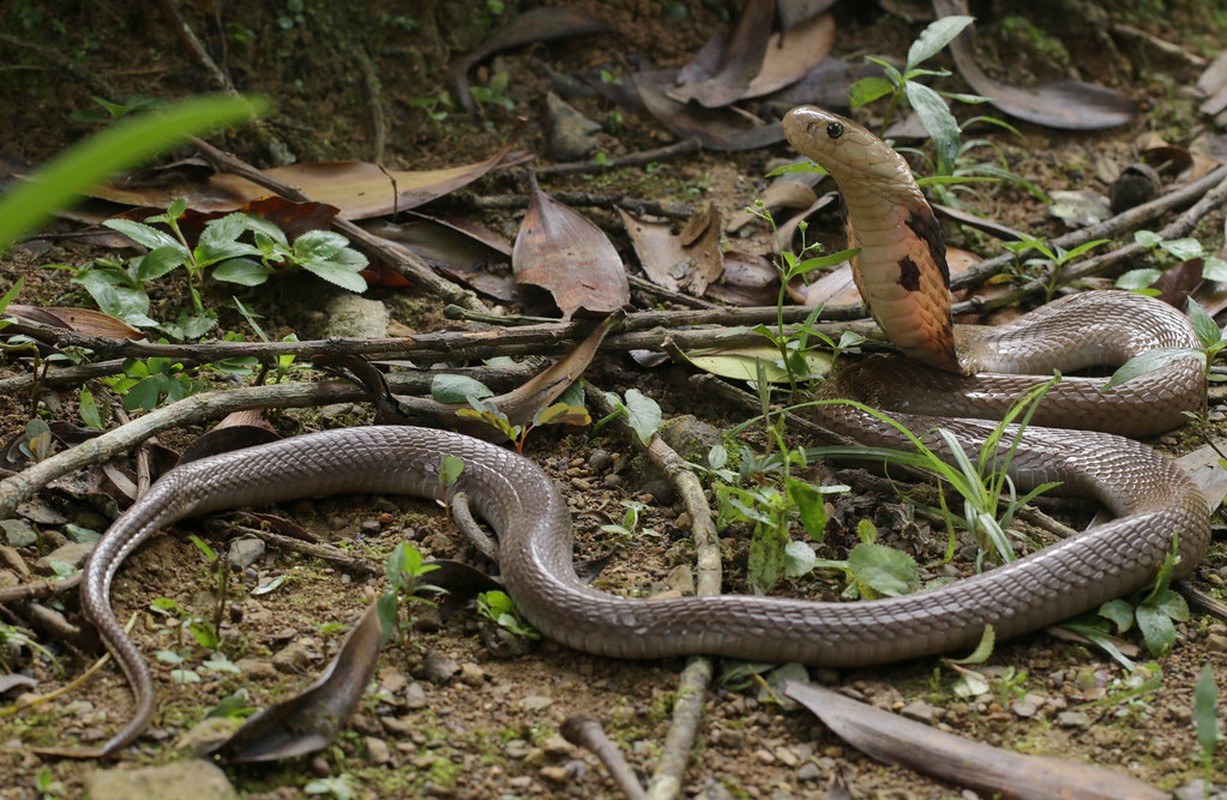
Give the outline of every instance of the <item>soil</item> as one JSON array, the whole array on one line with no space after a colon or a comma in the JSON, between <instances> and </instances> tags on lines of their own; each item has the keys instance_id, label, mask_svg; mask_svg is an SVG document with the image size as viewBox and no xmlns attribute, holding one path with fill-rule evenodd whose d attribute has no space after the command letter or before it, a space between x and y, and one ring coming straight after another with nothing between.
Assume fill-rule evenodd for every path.
<instances>
[{"instance_id":1,"label":"soil","mask_svg":"<svg viewBox=\"0 0 1227 800\"><path fill-rule=\"evenodd\" d=\"M448 59L480 46L494 25L528 4L445 0L351 4L277 0L232 5L181 4L189 23L215 46L225 40L229 70L239 88L273 98L269 130L302 160L375 158L371 86L360 63L377 79L388 132L383 164L427 170L481 159L506 144L546 152L548 71L683 64L730 18L729 4L648 0L579 3L613 24L617 35L538 44L497 56L473 76L478 86L507 71L510 109L487 103L469 115L445 104ZM316 756L226 771L241 797L297 797L312 780L333 779L358 797L609 797L618 793L595 758L558 739L559 724L576 711L596 716L642 778L651 774L662 751L682 662L620 662L588 656L545 641L511 657L490 650L473 611L443 621L423 608L409 638L384 651L372 691L336 742ZM1227 687L1227 626L1194 613L1172 653L1156 659L1160 688L1130 697L1131 675L1099 649L1042 632L997 645L985 669L993 689L970 699L955 695L956 673L934 658L875 669L815 670L813 676L885 709L919 712L938 727L997 746L1107 767L1171 791L1205 776L1224 783L1224 754L1204 771L1192 719L1194 683L1205 663ZM100 109L90 96L175 98L215 88L150 4L13 1L0 11L0 153L32 163L49 158L96 127L70 115ZM987 70L1013 82L1070 75L1121 88L1150 105L1133 123L1107 132L1071 134L1019 123L1025 141L989 130L1012 170L1046 189L1096 189L1135 159L1134 141L1149 130L1183 146L1208 129L1185 91L1200 70L1135 39L1113 39L1115 51L1095 32L1106 14L1088 3L1055 1L1024 8L977 3ZM123 768L174 761L177 740L223 698L243 686L262 707L305 687L337 648L342 632L385 583L272 547L255 565L228 578L221 648L232 661L249 660L242 674L200 672L201 683L173 682L169 663L155 662L159 705L153 728L121 757ZM861 756L804 711L785 709L732 681L711 688L681 793L701 798L878 797L974 797L969 791ZM683 586L694 555L677 497L612 426L594 436L537 431L525 450L566 488L577 526L577 560L607 558L596 585L625 595L649 595ZM79 796L95 764L43 758L30 747L98 742L125 720L132 700L119 671L109 667L63 698L0 720L0 798ZM790 155L784 144L739 154L704 152L656 165L548 178L546 191L615 192L665 203L713 204L726 215L744 208L764 185L768 162ZM360 497L287 504L276 512L377 565L405 538L428 556L481 562L440 509L423 501ZM113 602L122 619L138 615L133 635L145 653L174 649L196 668L208 658L174 618L139 612L159 597L171 597L189 614L212 616L217 584L199 550L180 536L165 536L133 555L116 582ZM855 543L858 520L874 520L885 542L909 548L927 565L940 562L947 536L896 497L865 494L877 482L840 472L858 493L839 504L822 556L839 559ZM19 303L92 307L87 295L51 264L86 265L115 251L49 235L22 243L0 259L0 293L24 277ZM588 374L607 389L639 388L659 401L667 417L691 413L720 428L736 422L738 411L694 394L681 366L644 370L628 359L609 355ZM886 54L900 59L923 26L869 5L836 4L836 55ZM1 662L51 692L82 672L96 655L41 631L27 607L14 605L0 619L27 632L59 658L65 675L27 648L10 642ZM1120 19L1208 58L1227 34L1227 14L1186 0ZM327 287L267 287L245 294L270 336L320 336ZM610 158L672 142L651 117L590 98L574 101L579 110L605 126L596 137ZM979 214L1038 236L1056 236L1063 229L1025 189L1007 183L966 198ZM0 397L0 435L13 440L32 416L76 422L77 392L64 390ZM451 327L433 299L408 289L373 289L406 331ZM48 489L39 498L75 524L102 529L115 511L78 486ZM279 433L370 422L367 406L346 406L266 415ZM728 593L745 590L745 533L734 527L721 532ZM47 523L8 559L29 566L67 538L64 524ZM520 213L475 208L470 200L449 200L440 209L513 233ZM266 147L249 130L210 139L260 166L270 164ZM627 540L600 528L621 521L628 498L649 503L639 525L658 534ZM1215 594L1227 577L1227 562L1219 544L1198 570L1193 583ZM524 192L522 171L491 174L476 186L479 196ZM818 598L839 593L838 575L787 582L782 591ZM205 300L221 311L221 331L244 328L224 289L209 285ZM629 265L637 263L611 211L583 209L616 240ZM160 285L154 311L183 303L186 288L172 279ZM1204 221L1196 234L1213 249L1221 246L1222 212ZM813 220L821 238L838 246L840 225L833 214ZM768 252L769 234L757 227L735 249ZM31 364L16 354L0 365L0 379L30 372ZM964 228L947 227L952 244L975 248L985 241ZM226 537L189 523L183 526L225 553ZM77 598L67 594L48 603L77 623ZM161 438L166 446L183 447L201 431L194 427ZM1173 454L1201 444L1184 435L1161 442ZM288 645L302 652L284 671L272 665ZM256 595L253 588L286 576L279 590ZM455 661L456 676L436 674L439 659ZM48 234L72 232L80 225L59 220ZM640 308L658 305L658 297L636 296Z\"/></svg>"}]
</instances>

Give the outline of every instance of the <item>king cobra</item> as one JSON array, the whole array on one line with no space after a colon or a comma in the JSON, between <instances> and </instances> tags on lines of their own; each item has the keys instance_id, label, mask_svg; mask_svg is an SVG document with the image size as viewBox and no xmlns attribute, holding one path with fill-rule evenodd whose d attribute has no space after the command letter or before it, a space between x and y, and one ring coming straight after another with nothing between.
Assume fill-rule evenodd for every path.
<instances>
[{"instance_id":1,"label":"king cobra","mask_svg":"<svg viewBox=\"0 0 1227 800\"><path fill-rule=\"evenodd\" d=\"M1146 585L1176 538L1183 557L1175 573L1186 576L1208 547L1209 512L1189 478L1170 460L1146 446L1108 433L1028 427L1008 472L1022 489L1043 481L1061 481L1063 490L1097 499L1117 516L1113 521L986 573L913 595L855 603L839 603L747 596L629 599L592 589L578 578L573 566L571 522L567 503L545 473L527 458L461 434L411 427L371 426L314 433L190 462L167 473L111 526L86 563L81 606L119 663L136 696L132 720L91 756L110 754L134 741L153 717L154 691L149 666L117 620L108 599L113 580L123 560L156 531L188 516L294 498L353 492L441 496L437 465L444 454L460 457L465 467L456 485L499 535L499 562L507 590L526 619L552 640L598 656L651 659L697 654L829 666L864 666L974 646L990 624L1000 639L1038 629ZM993 416L1047 375L1125 359L1143 349L1197 347L1184 316L1156 300L1119 292L1097 292L1053 302L1010 326L989 330L953 327L941 231L902 158L860 126L822 110L804 107L790 111L783 123L790 143L830 171L846 199L850 237L859 248L857 281L874 316L906 356L841 373L831 385L904 412L896 417L937 446L936 425L953 430L970 448L982 445L989 424L921 415ZM1044 425L1105 428L1124 434L1147 435L1179 425L1182 409L1198 408L1204 388L1200 364L1188 357L1106 393L1097 379L1067 377L1052 387L1040 412ZM818 422L870 446L910 447L892 427L845 404L821 405ZM1031 372L1029 379L992 373Z\"/></svg>"}]
</instances>

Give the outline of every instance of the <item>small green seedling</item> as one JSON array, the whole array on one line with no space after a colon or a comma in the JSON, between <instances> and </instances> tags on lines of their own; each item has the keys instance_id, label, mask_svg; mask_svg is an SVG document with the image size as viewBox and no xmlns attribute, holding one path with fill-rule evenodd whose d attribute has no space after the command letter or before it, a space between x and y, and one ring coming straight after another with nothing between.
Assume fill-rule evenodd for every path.
<instances>
[{"instance_id":1,"label":"small green seedling","mask_svg":"<svg viewBox=\"0 0 1227 800\"><path fill-rule=\"evenodd\" d=\"M386 643L394 634L398 634L404 629L400 616L400 600L402 596L414 603L434 604L424 595L444 592L440 587L427 583L423 579L427 574L438 569L437 565L427 563L419 550L408 542L399 542L385 562L385 571L390 585L377 600L377 612L381 624L382 642Z\"/></svg>"},{"instance_id":2,"label":"small green seedling","mask_svg":"<svg viewBox=\"0 0 1227 800\"><path fill-rule=\"evenodd\" d=\"M519 636L533 640L541 640L541 634L521 616L513 601L506 593L498 590L493 590L479 594L477 598L477 605L478 611L481 616L494 622L501 627Z\"/></svg>"}]
</instances>

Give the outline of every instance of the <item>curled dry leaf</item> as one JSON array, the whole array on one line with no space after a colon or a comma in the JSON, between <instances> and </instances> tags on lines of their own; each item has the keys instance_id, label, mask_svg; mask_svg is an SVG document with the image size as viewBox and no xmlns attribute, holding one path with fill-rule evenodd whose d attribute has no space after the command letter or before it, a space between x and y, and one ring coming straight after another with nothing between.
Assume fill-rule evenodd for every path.
<instances>
[{"instance_id":1,"label":"curled dry leaf","mask_svg":"<svg viewBox=\"0 0 1227 800\"><path fill-rule=\"evenodd\" d=\"M538 286L548 291L567 320L580 309L598 313L612 312L629 303L629 285L621 258L605 234L594 224L576 211L556 201L543 192L534 176L530 186L530 203L513 247L512 266L518 283Z\"/></svg>"},{"instance_id":2,"label":"curled dry leaf","mask_svg":"<svg viewBox=\"0 0 1227 800\"><path fill-rule=\"evenodd\" d=\"M817 195L809 184L794 180L775 180L755 201L761 201L767 211L772 212L782 209L808 209L817 201ZM726 227L726 232L735 233L759 217L746 208L730 214ZM820 177L824 177L817 173L808 173Z\"/></svg>"},{"instance_id":3,"label":"curled dry leaf","mask_svg":"<svg viewBox=\"0 0 1227 800\"><path fill-rule=\"evenodd\" d=\"M1029 122L1055 128L1071 130L1096 130L1114 127L1130 122L1139 111L1139 104L1127 95L1114 89L1078 81L1058 81L1035 87L1022 88L999 82L983 72L974 60L974 26L969 26L950 43L950 50L958 71L978 94L990 98L989 102L1002 111ZM967 15L966 0L934 0L934 6L940 16Z\"/></svg>"},{"instance_id":4,"label":"curled dry leaf","mask_svg":"<svg viewBox=\"0 0 1227 800\"><path fill-rule=\"evenodd\" d=\"M346 638L322 675L302 693L276 704L253 716L231 737L209 753L228 763L265 762L289 758L321 750L333 741L361 700L373 675L381 645L381 627L376 603L372 602Z\"/></svg>"},{"instance_id":5,"label":"curled dry leaf","mask_svg":"<svg viewBox=\"0 0 1227 800\"><path fill-rule=\"evenodd\" d=\"M644 106L667 130L682 139L696 138L707 149L726 152L757 149L775 144L783 140L783 132L779 122L766 123L746 113L729 108L711 109L678 101L668 96L667 91L677 72L671 70L637 73L634 77L635 88Z\"/></svg>"},{"instance_id":6,"label":"curled dry leaf","mask_svg":"<svg viewBox=\"0 0 1227 800\"><path fill-rule=\"evenodd\" d=\"M72 307L40 307L18 304L9 304L4 311L9 316L59 328L63 328L84 335L118 339L139 340L145 337L144 333L129 326L120 320L97 310Z\"/></svg>"},{"instance_id":7,"label":"curled dry leaf","mask_svg":"<svg viewBox=\"0 0 1227 800\"><path fill-rule=\"evenodd\" d=\"M862 752L884 763L902 765L957 785L1026 800L1075 797L1087 800L1118 800L1125 797L1140 800L1160 800L1170 795L1119 772L1078 762L1042 756L1026 755L977 742L857 701L820 685L791 681L786 686L785 693L815 714L831 731Z\"/></svg>"},{"instance_id":8,"label":"curled dry leaf","mask_svg":"<svg viewBox=\"0 0 1227 800\"><path fill-rule=\"evenodd\" d=\"M495 53L535 43L601 33L612 30L607 23L579 8L567 6L549 6L533 9L517 16L491 34L488 40L476 50L453 61L450 69L453 92L462 107L468 111L474 111L475 105L468 87L468 73L474 66Z\"/></svg>"},{"instance_id":9,"label":"curled dry leaf","mask_svg":"<svg viewBox=\"0 0 1227 800\"><path fill-rule=\"evenodd\" d=\"M702 296L713 282L720 278L724 269L724 258L719 241L719 213L712 204L693 215L681 233L674 235L668 222L649 222L638 220L619 208L622 220L644 271L654 283L670 291L684 290L696 296Z\"/></svg>"},{"instance_id":10,"label":"curled dry leaf","mask_svg":"<svg viewBox=\"0 0 1227 800\"><path fill-rule=\"evenodd\" d=\"M444 216L430 216L410 211L402 224L379 219L365 223L361 226L369 232L407 248L438 271L450 278L464 283L481 293L504 302L516 300L516 287L509 271L495 272L484 269L491 265L510 265L512 246L503 237L476 222ZM381 282L385 275L379 275L376 285L398 285ZM395 272L389 276L400 277Z\"/></svg>"},{"instance_id":11,"label":"curled dry leaf","mask_svg":"<svg viewBox=\"0 0 1227 800\"><path fill-rule=\"evenodd\" d=\"M768 258L761 255L729 250L723 257L724 271L720 282L711 284L706 292L708 298L727 304L741 306L755 306L774 305L778 298L778 284L779 274Z\"/></svg>"},{"instance_id":12,"label":"curled dry leaf","mask_svg":"<svg viewBox=\"0 0 1227 800\"><path fill-rule=\"evenodd\" d=\"M450 193L476 180L492 170L513 166L531 159L531 153L505 148L481 162L424 171L386 170L373 163L353 161L302 163L265 170L268 176L297 189L317 203L327 203L339 209L339 216L346 219L362 219L411 209ZM164 209L177 198L187 197L190 208L200 211L233 211L252 201L270 195L268 190L236 175L219 172L198 183L147 184L130 185L123 181L95 188L88 195L122 204Z\"/></svg>"}]
</instances>

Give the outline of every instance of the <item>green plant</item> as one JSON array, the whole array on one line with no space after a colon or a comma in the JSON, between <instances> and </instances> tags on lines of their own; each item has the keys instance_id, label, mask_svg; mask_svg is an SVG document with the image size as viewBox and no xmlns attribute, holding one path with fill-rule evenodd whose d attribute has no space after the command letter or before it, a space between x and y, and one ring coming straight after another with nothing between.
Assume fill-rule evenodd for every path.
<instances>
[{"instance_id":1,"label":"green plant","mask_svg":"<svg viewBox=\"0 0 1227 800\"><path fill-rule=\"evenodd\" d=\"M478 594L477 607L479 615L493 622L514 634L533 640L539 640L542 636L533 626L523 619L511 598L504 592L497 590L492 590Z\"/></svg>"},{"instance_id":2,"label":"green plant","mask_svg":"<svg viewBox=\"0 0 1227 800\"><path fill-rule=\"evenodd\" d=\"M1206 662L1200 671L1194 690L1193 719L1200 747L1199 759L1202 764L1208 794L1214 772L1214 755L1222 736L1219 727L1217 701L1217 687L1212 666Z\"/></svg>"},{"instance_id":3,"label":"green plant","mask_svg":"<svg viewBox=\"0 0 1227 800\"><path fill-rule=\"evenodd\" d=\"M471 397L467 399L473 408L456 410L456 415L462 418L477 420L500 431L515 444L517 452L522 452L528 435L534 429L543 425L558 424L587 425L591 423L591 419L586 408L581 405L573 405L566 402L558 402L537 411L529 424L523 426L512 424L506 414L499 409L495 403Z\"/></svg>"},{"instance_id":4,"label":"green plant","mask_svg":"<svg viewBox=\"0 0 1227 800\"><path fill-rule=\"evenodd\" d=\"M1190 297L1186 303L1190 323L1202 348L1159 348L1141 353L1128 361L1114 372L1105 385L1104 391L1108 391L1138 376L1161 368L1174 361L1190 358L1197 360L1202 364L1208 380L1214 382L1227 381L1227 376L1211 372L1211 366L1220 351L1227 346L1227 328L1220 330L1214 320L1199 303Z\"/></svg>"},{"instance_id":5,"label":"green plant","mask_svg":"<svg viewBox=\"0 0 1227 800\"><path fill-rule=\"evenodd\" d=\"M285 233L271 222L239 211L206 223L195 246L190 246L178 222L187 211L187 199L174 200L165 213L148 217L142 222L115 218L102 223L149 249L146 254L125 262L117 259L100 259L76 272L75 281L83 286L103 311L140 328L160 325L148 317L149 299L145 285L181 267L186 270L193 309L171 326L160 326L179 338L197 338L216 325L216 312L204 307L200 289L207 270L213 279L251 287L264 284L277 269L302 269L350 291L361 292L368 287L359 272L368 264L364 256L349 247L347 239L331 231L315 230L302 233L291 246ZM250 232L252 241L241 240ZM169 232L153 226L164 225Z\"/></svg>"},{"instance_id":6,"label":"green plant","mask_svg":"<svg viewBox=\"0 0 1227 800\"><path fill-rule=\"evenodd\" d=\"M637 530L643 535L654 537L661 536L658 532L650 528L639 529L639 517L641 513L649 509L649 505L633 500L621 500L620 503L626 510L621 522L602 525L599 530L614 535L626 541L635 540Z\"/></svg>"},{"instance_id":7,"label":"green plant","mask_svg":"<svg viewBox=\"0 0 1227 800\"><path fill-rule=\"evenodd\" d=\"M944 457L927 445L914 433L888 415L861 403L847 400L821 400L812 402L819 405L838 403L847 404L891 426L911 443L914 451L846 446L813 448L807 452L811 457L882 458L889 464L899 464L932 474L949 484L963 500L964 522L981 548L976 567L985 553L994 552L1002 563L1013 560L1015 556L1006 533L1017 510L1039 494L1055 487L1056 483L1042 483L1020 497L1007 471L1026 428L1043 398L1059 379L1059 375L1032 388L1011 406L989 433L974 460L966 452L956 437L943 427L935 431L946 452ZM951 523L948 557L953 551L955 533Z\"/></svg>"},{"instance_id":8,"label":"green plant","mask_svg":"<svg viewBox=\"0 0 1227 800\"><path fill-rule=\"evenodd\" d=\"M896 597L914 592L921 586L916 563L911 554L877 543L877 528L868 520L862 519L858 524L858 537L862 540L850 550L845 560L814 560L810 568L838 569L845 573L846 588L842 595L848 599L873 599L881 597Z\"/></svg>"},{"instance_id":9,"label":"green plant","mask_svg":"<svg viewBox=\"0 0 1227 800\"><path fill-rule=\"evenodd\" d=\"M402 630L400 615L400 601L402 596L416 603L433 604L426 594L443 592L440 588L424 581L424 576L438 569L437 565L426 563L420 551L409 542L399 542L385 562L385 573L390 584L377 600L377 613L380 619L383 643Z\"/></svg>"},{"instance_id":10,"label":"green plant","mask_svg":"<svg viewBox=\"0 0 1227 800\"><path fill-rule=\"evenodd\" d=\"M920 66L943 49L974 20L967 16L946 16L929 25L911 45L903 72L879 58L867 58L882 67L886 77L873 76L853 83L849 90L851 106L857 108L885 97L889 98L881 131L885 131L889 126L897 109L905 102L911 106L930 135L935 145L938 175L953 175L959 150L960 129L944 98L948 97L968 103L981 103L987 100L981 96L938 92L917 80L922 77L945 77L951 74L946 70L929 70Z\"/></svg>"},{"instance_id":11,"label":"green plant","mask_svg":"<svg viewBox=\"0 0 1227 800\"><path fill-rule=\"evenodd\" d=\"M324 778L317 778L307 782L303 787L304 794L313 796L318 795L329 795L338 800L352 800L355 796L355 791L351 784L350 776L346 774Z\"/></svg>"},{"instance_id":12,"label":"green plant","mask_svg":"<svg viewBox=\"0 0 1227 800\"><path fill-rule=\"evenodd\" d=\"M263 112L268 103L260 98L238 97L212 97L182 101L152 112L127 117L70 149L36 172L29 181L17 184L0 199L0 252L4 251L19 236L35 227L82 192L106 179L110 175L141 163L153 155L183 142L190 136L234 124Z\"/></svg>"},{"instance_id":13,"label":"green plant","mask_svg":"<svg viewBox=\"0 0 1227 800\"><path fill-rule=\"evenodd\" d=\"M818 242L806 243L807 222L802 221L797 228L803 244L796 254L779 237L779 231L773 216L760 199L753 206L745 208L747 212L765 222L772 231L780 256L773 262L779 275L776 303L777 317L774 329L766 325L758 325L751 330L765 337L779 353L779 365L787 376L791 388L795 391L799 384L815 377L811 369L809 357L814 348L810 341L813 337L823 346L837 354L863 343L863 337L846 331L837 343L814 327L822 307L815 308L794 331L783 324L788 287L793 280L805 280L807 276L817 270L830 268L849 260L859 252L859 247L819 256L823 246ZM787 167L769 174L776 175L788 171Z\"/></svg>"},{"instance_id":14,"label":"green plant","mask_svg":"<svg viewBox=\"0 0 1227 800\"><path fill-rule=\"evenodd\" d=\"M1112 622L1119 634L1127 633L1136 622L1150 655L1159 656L1166 654L1176 642L1177 633L1173 622L1188 621L1190 613L1185 599L1170 587L1172 572L1180 560L1178 548L1178 535L1173 534L1171 548L1159 567L1155 582L1150 589L1130 599L1119 598L1105 602L1098 608L1098 615Z\"/></svg>"},{"instance_id":15,"label":"green plant","mask_svg":"<svg viewBox=\"0 0 1227 800\"><path fill-rule=\"evenodd\" d=\"M660 407L655 400L636 389L627 389L624 399L615 392L606 392L605 399L615 410L593 424L592 433L596 434L600 429L613 420L622 417L626 418L626 423L635 433L642 444L647 445L651 438L659 429L663 419L663 415Z\"/></svg>"},{"instance_id":16,"label":"green plant","mask_svg":"<svg viewBox=\"0 0 1227 800\"><path fill-rule=\"evenodd\" d=\"M52 800L66 794L66 788L63 783L55 779L54 774L48 766L39 767L35 777L34 786L40 800Z\"/></svg>"},{"instance_id":17,"label":"green plant","mask_svg":"<svg viewBox=\"0 0 1227 800\"><path fill-rule=\"evenodd\" d=\"M1189 237L1165 241L1158 233L1147 230L1137 230L1134 235L1135 242L1149 249L1152 255L1161 266L1198 259L1202 260L1202 277L1209 281L1227 281L1227 261L1209 253L1198 239ZM1157 296L1158 291L1149 287L1163 274L1164 268L1140 268L1127 271L1117 278L1115 287Z\"/></svg>"},{"instance_id":18,"label":"green plant","mask_svg":"<svg viewBox=\"0 0 1227 800\"><path fill-rule=\"evenodd\" d=\"M1013 273L1034 278L1043 277L1047 298L1051 299L1055 293L1062 285L1063 270L1066 264L1107 243L1108 239L1099 239L1087 242L1068 250L1041 237L1025 237L1017 242L1001 242L1003 246L1014 255ZM1038 253L1040 257L1035 257L1022 261L1021 256L1032 251Z\"/></svg>"},{"instance_id":19,"label":"green plant","mask_svg":"<svg viewBox=\"0 0 1227 800\"><path fill-rule=\"evenodd\" d=\"M154 110L166 107L167 102L163 99L141 94L130 95L123 103L115 103L95 95L90 98L105 111L105 115L92 110L76 111L69 115L69 119L78 122L104 122L123 117L129 114Z\"/></svg>"},{"instance_id":20,"label":"green plant","mask_svg":"<svg viewBox=\"0 0 1227 800\"><path fill-rule=\"evenodd\" d=\"M33 462L41 462L51 455L53 450L53 440L49 425L42 418L34 418L26 423L24 439L19 443L19 451Z\"/></svg>"},{"instance_id":21,"label":"green plant","mask_svg":"<svg viewBox=\"0 0 1227 800\"><path fill-rule=\"evenodd\" d=\"M199 386L182 363L163 357L151 357L145 360L128 359L123 362L123 374L99 379L121 398L125 410L143 409L151 410L165 403L173 403L199 391Z\"/></svg>"},{"instance_id":22,"label":"green plant","mask_svg":"<svg viewBox=\"0 0 1227 800\"><path fill-rule=\"evenodd\" d=\"M485 85L474 85L469 88L473 101L479 105L489 105L498 107L506 111L513 111L516 103L506 94L509 83L509 73L505 71L500 71L493 74Z\"/></svg>"},{"instance_id":23,"label":"green plant","mask_svg":"<svg viewBox=\"0 0 1227 800\"><path fill-rule=\"evenodd\" d=\"M51 652L16 626L0 622L0 663L5 666L6 670L11 670L12 666L11 659L17 647L25 647L47 659L59 674L63 674L64 670L62 666Z\"/></svg>"}]
</instances>

